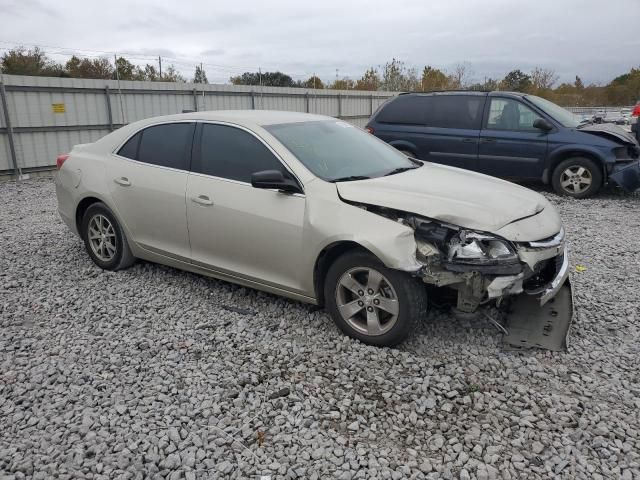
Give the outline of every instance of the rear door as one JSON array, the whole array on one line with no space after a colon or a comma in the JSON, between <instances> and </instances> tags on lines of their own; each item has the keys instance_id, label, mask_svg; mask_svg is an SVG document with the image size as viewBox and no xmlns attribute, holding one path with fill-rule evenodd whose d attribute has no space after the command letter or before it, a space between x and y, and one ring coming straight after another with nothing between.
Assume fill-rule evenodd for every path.
<instances>
[{"instance_id":1,"label":"rear door","mask_svg":"<svg viewBox=\"0 0 640 480\"><path fill-rule=\"evenodd\" d=\"M302 263L305 204L305 196L301 194L288 194L273 190L253 188L250 182L252 173L267 170L281 170L285 176L294 177L270 148L252 133L242 128L226 124L204 123L198 127L192 168L187 187L187 215L193 263L236 277L300 293L304 291L299 268Z\"/></svg>"},{"instance_id":2,"label":"rear door","mask_svg":"<svg viewBox=\"0 0 640 480\"><path fill-rule=\"evenodd\" d=\"M517 99L504 97L489 97L480 138L478 168L480 172L499 177L514 178L542 178L547 151L548 137L547 132L533 128L533 122L540 117L534 110Z\"/></svg>"},{"instance_id":3,"label":"rear door","mask_svg":"<svg viewBox=\"0 0 640 480\"><path fill-rule=\"evenodd\" d=\"M150 251L185 261L189 261L190 251L187 229L185 195L195 122L178 122L157 125L148 127L134 135L113 155L108 167L109 188L119 217L124 223L136 243Z\"/></svg>"}]
</instances>

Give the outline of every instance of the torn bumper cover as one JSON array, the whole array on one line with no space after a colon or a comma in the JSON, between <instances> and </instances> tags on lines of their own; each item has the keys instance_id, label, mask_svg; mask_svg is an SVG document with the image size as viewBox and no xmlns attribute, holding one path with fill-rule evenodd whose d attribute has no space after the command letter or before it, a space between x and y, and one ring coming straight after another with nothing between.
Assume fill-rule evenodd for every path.
<instances>
[{"instance_id":1,"label":"torn bumper cover","mask_svg":"<svg viewBox=\"0 0 640 480\"><path fill-rule=\"evenodd\" d=\"M565 245L561 264L555 277L538 295L530 295L524 294L514 297L506 308L506 327L507 333L503 339L507 344L517 347L535 347L558 351L567 350L567 340L574 314L572 287L569 280L569 258L568 251Z\"/></svg>"}]
</instances>

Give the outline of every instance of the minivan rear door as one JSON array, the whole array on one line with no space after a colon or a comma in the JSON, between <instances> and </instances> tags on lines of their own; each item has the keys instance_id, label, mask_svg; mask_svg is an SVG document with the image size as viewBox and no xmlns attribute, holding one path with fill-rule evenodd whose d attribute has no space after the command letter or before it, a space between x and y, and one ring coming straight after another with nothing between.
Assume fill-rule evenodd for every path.
<instances>
[{"instance_id":1,"label":"minivan rear door","mask_svg":"<svg viewBox=\"0 0 640 480\"><path fill-rule=\"evenodd\" d=\"M494 176L508 178L542 178L547 151L547 132L534 128L533 123L540 116L532 109L517 99L496 96L489 97L480 138L478 161L478 171Z\"/></svg>"}]
</instances>

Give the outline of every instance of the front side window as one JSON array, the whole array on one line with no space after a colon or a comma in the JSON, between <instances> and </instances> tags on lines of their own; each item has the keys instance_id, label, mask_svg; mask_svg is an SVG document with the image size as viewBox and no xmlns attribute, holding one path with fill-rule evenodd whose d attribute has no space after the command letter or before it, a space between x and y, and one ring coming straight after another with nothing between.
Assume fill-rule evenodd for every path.
<instances>
[{"instance_id":1,"label":"front side window","mask_svg":"<svg viewBox=\"0 0 640 480\"><path fill-rule=\"evenodd\" d=\"M540 117L531 109L517 100L505 98L491 98L490 103L490 107L485 128L495 130L535 131L539 131L533 125L534 121Z\"/></svg>"},{"instance_id":2,"label":"front side window","mask_svg":"<svg viewBox=\"0 0 640 480\"><path fill-rule=\"evenodd\" d=\"M283 165L265 145L253 135L241 129L229 126L204 123L202 127L202 132L199 153L195 156L192 166L192 171L217 177L250 183L252 174L263 170L281 170L285 176L289 175Z\"/></svg>"},{"instance_id":3,"label":"front side window","mask_svg":"<svg viewBox=\"0 0 640 480\"><path fill-rule=\"evenodd\" d=\"M397 173L401 171L417 167L417 164L400 152L377 138L350 124L339 120L322 120L270 125L263 127L275 137L308 169L316 176L327 181L340 181L364 179Z\"/></svg>"},{"instance_id":4,"label":"front side window","mask_svg":"<svg viewBox=\"0 0 640 480\"><path fill-rule=\"evenodd\" d=\"M154 165L184 170L188 170L194 127L194 123L173 123L153 126L146 128L129 139L117 153L121 156Z\"/></svg>"}]
</instances>

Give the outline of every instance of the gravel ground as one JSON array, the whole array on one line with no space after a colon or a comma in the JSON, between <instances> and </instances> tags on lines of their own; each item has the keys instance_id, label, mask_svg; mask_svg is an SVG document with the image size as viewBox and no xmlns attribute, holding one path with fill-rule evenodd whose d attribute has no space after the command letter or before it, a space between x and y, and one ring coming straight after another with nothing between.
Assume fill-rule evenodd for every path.
<instances>
[{"instance_id":1,"label":"gravel ground","mask_svg":"<svg viewBox=\"0 0 640 480\"><path fill-rule=\"evenodd\" d=\"M458 320L444 312L432 311L411 340L397 349L377 349L341 336L327 314L310 306L162 266L140 262L128 270L115 273L102 271L91 263L80 241L69 232L57 216L54 186L49 178L0 185L0 478L307 478L311 479L392 478L605 478L640 479L640 384L639 373L640 197L605 194L587 201L572 201L544 192L560 210L571 242L573 263L587 268L573 274L578 313L568 353L541 351L514 352L503 349L496 329L482 320Z\"/></svg>"}]
</instances>

